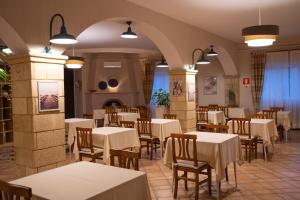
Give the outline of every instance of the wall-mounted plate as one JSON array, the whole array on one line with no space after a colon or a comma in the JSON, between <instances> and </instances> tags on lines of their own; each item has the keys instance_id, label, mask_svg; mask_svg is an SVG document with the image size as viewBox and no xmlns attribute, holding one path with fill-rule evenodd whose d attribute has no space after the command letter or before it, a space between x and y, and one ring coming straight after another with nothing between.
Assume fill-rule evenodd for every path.
<instances>
[{"instance_id":1,"label":"wall-mounted plate","mask_svg":"<svg viewBox=\"0 0 300 200\"><path fill-rule=\"evenodd\" d=\"M108 80L108 84L110 87L114 87L113 88L118 86L118 80L114 78L112 78Z\"/></svg>"},{"instance_id":2,"label":"wall-mounted plate","mask_svg":"<svg viewBox=\"0 0 300 200\"><path fill-rule=\"evenodd\" d=\"M98 88L101 90L105 90L107 87L107 83L104 81L100 81L98 84Z\"/></svg>"}]
</instances>

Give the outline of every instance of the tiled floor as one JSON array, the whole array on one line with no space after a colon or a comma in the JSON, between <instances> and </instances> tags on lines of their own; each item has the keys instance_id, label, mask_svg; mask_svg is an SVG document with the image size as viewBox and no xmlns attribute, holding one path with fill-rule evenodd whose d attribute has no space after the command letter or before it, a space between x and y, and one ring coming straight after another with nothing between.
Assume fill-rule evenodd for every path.
<instances>
[{"instance_id":1,"label":"tiled floor","mask_svg":"<svg viewBox=\"0 0 300 200\"><path fill-rule=\"evenodd\" d=\"M292 199L300 199L300 131L294 131L289 134L288 143L276 143L275 152L269 154L269 161L265 163L260 152L258 159L254 160L250 163L246 162L241 166L238 166L238 189L235 191L234 184L233 167L229 165L229 182L223 181L221 186L223 199L249 199L253 200L258 199L266 200L268 199L272 200L283 199L287 200ZM157 199L161 200L172 199L172 170L162 164L162 160L159 159L159 152L158 152L155 160L141 159L140 165L140 169L147 173L150 188L152 197L153 200ZM0 179L9 180L16 179L16 168L13 161L5 160L6 156L0 155ZM178 199L194 199L194 191L193 184L189 184L189 190L185 191L182 184L180 184L178 194ZM216 199L216 193L215 182L213 182L213 194L210 198L207 191L206 185L202 186L199 191L199 199ZM72 159L68 162L74 162Z\"/></svg>"}]
</instances>

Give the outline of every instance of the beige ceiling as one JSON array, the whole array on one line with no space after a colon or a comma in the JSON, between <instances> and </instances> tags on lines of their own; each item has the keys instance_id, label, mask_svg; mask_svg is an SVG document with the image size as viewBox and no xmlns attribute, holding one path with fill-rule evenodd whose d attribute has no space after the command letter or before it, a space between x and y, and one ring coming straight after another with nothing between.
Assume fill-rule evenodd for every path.
<instances>
[{"instance_id":1,"label":"beige ceiling","mask_svg":"<svg viewBox=\"0 0 300 200\"><path fill-rule=\"evenodd\" d=\"M236 42L242 42L241 29L248 26L257 25L258 23L258 8L261 7L262 20L262 24L275 24L280 26L280 37L285 38L300 37L300 0L128 0L128 1L157 12L187 23L205 30Z\"/></svg>"}]
</instances>

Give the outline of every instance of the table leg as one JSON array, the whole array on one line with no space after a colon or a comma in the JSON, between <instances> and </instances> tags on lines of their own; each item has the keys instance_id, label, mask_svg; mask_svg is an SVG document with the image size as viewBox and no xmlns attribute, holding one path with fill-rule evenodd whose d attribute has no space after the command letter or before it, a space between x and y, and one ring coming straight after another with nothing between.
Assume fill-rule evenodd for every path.
<instances>
[{"instance_id":1,"label":"table leg","mask_svg":"<svg viewBox=\"0 0 300 200\"><path fill-rule=\"evenodd\" d=\"M235 189L237 189L237 178L236 165L236 161L234 161L233 165L234 163L234 170L235 184Z\"/></svg>"},{"instance_id":2,"label":"table leg","mask_svg":"<svg viewBox=\"0 0 300 200\"><path fill-rule=\"evenodd\" d=\"M285 143L287 143L288 137L288 131L286 130L284 130L285 139Z\"/></svg>"},{"instance_id":3,"label":"table leg","mask_svg":"<svg viewBox=\"0 0 300 200\"><path fill-rule=\"evenodd\" d=\"M263 144L264 158L266 163L267 159L267 154L266 149L266 145Z\"/></svg>"},{"instance_id":4,"label":"table leg","mask_svg":"<svg viewBox=\"0 0 300 200\"><path fill-rule=\"evenodd\" d=\"M163 154L164 148L163 141L160 141L160 147L161 155L161 159L163 159Z\"/></svg>"}]
</instances>

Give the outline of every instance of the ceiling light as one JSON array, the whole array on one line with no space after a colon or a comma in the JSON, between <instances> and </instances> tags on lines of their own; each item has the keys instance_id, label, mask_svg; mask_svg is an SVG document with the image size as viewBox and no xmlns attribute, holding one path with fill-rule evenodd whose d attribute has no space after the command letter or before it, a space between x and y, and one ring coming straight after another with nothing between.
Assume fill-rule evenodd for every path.
<instances>
[{"instance_id":1,"label":"ceiling light","mask_svg":"<svg viewBox=\"0 0 300 200\"><path fill-rule=\"evenodd\" d=\"M51 48L51 44L73 44L77 43L77 42L76 38L72 35L68 34L66 29L64 19L62 15L60 14L56 14L54 15L53 15L50 21L50 41L49 39L50 45L46 47L45 48L45 52L48 53L50 52ZM53 22L56 17L58 17L61 19L62 25L60 29L60 33L53 36L52 33L52 26Z\"/></svg>"},{"instance_id":2,"label":"ceiling light","mask_svg":"<svg viewBox=\"0 0 300 200\"><path fill-rule=\"evenodd\" d=\"M131 26L132 22L130 21L125 22L128 24L128 28L126 32L123 32L121 36L122 38L133 39L138 37L136 33L132 31Z\"/></svg>"},{"instance_id":3,"label":"ceiling light","mask_svg":"<svg viewBox=\"0 0 300 200\"><path fill-rule=\"evenodd\" d=\"M84 59L81 57L73 56L69 56L69 58L66 62L66 64L65 64L67 68L74 69L79 69L83 66L84 62Z\"/></svg>"},{"instance_id":4,"label":"ceiling light","mask_svg":"<svg viewBox=\"0 0 300 200\"><path fill-rule=\"evenodd\" d=\"M160 62L161 63L159 63L155 66L159 68L164 68L168 67L168 65L164 57L163 56Z\"/></svg>"},{"instance_id":5,"label":"ceiling light","mask_svg":"<svg viewBox=\"0 0 300 200\"><path fill-rule=\"evenodd\" d=\"M268 46L272 45L275 40L276 42L276 39L279 34L279 26L275 25L261 25L261 19L260 8L259 10L259 25L255 26L247 27L243 29L242 30L242 36L244 37L245 43L247 43L248 46L253 47L257 47Z\"/></svg>"},{"instance_id":6,"label":"ceiling light","mask_svg":"<svg viewBox=\"0 0 300 200\"><path fill-rule=\"evenodd\" d=\"M197 61L196 64L210 64L210 61L205 58L204 52L202 52L201 55Z\"/></svg>"},{"instance_id":7,"label":"ceiling light","mask_svg":"<svg viewBox=\"0 0 300 200\"><path fill-rule=\"evenodd\" d=\"M208 51L207 56L211 57L216 56L218 56L218 53L213 50L213 45L211 45L210 48L209 53Z\"/></svg>"}]
</instances>

